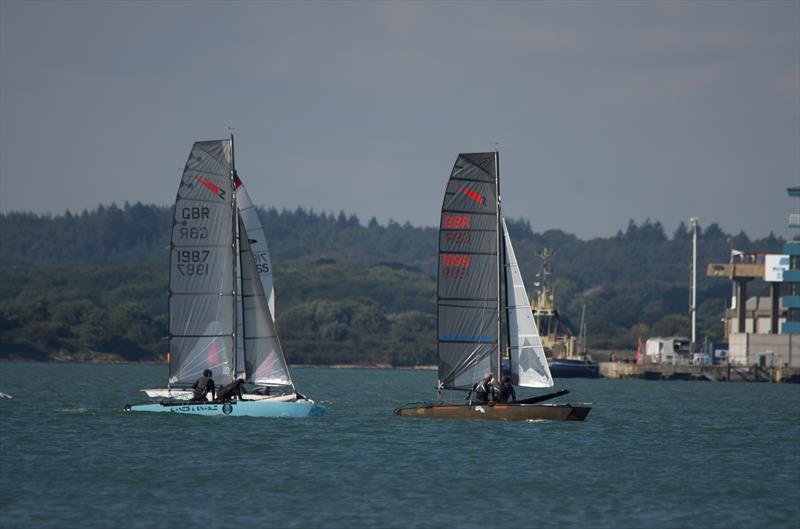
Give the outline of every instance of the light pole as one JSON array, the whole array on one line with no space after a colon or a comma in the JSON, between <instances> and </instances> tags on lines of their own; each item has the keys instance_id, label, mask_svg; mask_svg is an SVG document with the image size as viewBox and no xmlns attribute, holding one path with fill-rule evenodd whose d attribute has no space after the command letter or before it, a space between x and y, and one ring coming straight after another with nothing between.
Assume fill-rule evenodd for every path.
<instances>
[{"instance_id":1,"label":"light pole","mask_svg":"<svg viewBox=\"0 0 800 529\"><path fill-rule=\"evenodd\" d=\"M690 309L691 315L691 349L693 353L696 348L696 325L697 291L697 229L699 218L697 217L690 217L689 221L692 227L692 264Z\"/></svg>"}]
</instances>

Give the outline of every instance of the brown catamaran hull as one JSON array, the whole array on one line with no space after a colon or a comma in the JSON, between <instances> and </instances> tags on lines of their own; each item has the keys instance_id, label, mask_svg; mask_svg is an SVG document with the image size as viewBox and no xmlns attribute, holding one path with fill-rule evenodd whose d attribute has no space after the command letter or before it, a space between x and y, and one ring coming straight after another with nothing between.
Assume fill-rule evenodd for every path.
<instances>
[{"instance_id":1,"label":"brown catamaran hull","mask_svg":"<svg viewBox=\"0 0 800 529\"><path fill-rule=\"evenodd\" d=\"M475 419L509 421L542 420L560 420L583 421L591 410L590 406L563 404L498 404L493 406L485 405L451 404L435 404L431 405L410 406L399 408L394 411L395 415L409 417L421 417L451 419Z\"/></svg>"}]
</instances>

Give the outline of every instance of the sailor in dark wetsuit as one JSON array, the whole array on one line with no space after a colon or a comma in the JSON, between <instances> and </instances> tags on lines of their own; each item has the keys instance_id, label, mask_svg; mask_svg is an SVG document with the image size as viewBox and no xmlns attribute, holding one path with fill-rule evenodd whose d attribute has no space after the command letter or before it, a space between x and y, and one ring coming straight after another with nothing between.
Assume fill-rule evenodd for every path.
<instances>
[{"instance_id":1,"label":"sailor in dark wetsuit","mask_svg":"<svg viewBox=\"0 0 800 529\"><path fill-rule=\"evenodd\" d=\"M483 379L476 383L468 395L468 400L473 390L475 393L475 404L492 404L497 398L497 389L493 379L493 373L489 372L484 375Z\"/></svg>"},{"instance_id":2,"label":"sailor in dark wetsuit","mask_svg":"<svg viewBox=\"0 0 800 529\"><path fill-rule=\"evenodd\" d=\"M504 377L499 389L499 395L497 399L497 403L507 403L512 402L516 400L516 396L514 388L509 376Z\"/></svg>"},{"instance_id":3,"label":"sailor in dark wetsuit","mask_svg":"<svg viewBox=\"0 0 800 529\"><path fill-rule=\"evenodd\" d=\"M212 377L212 371L209 369L205 369L202 376L196 381L192 387L194 391L193 400L196 401L206 401L209 391L212 395L212 399L216 399L216 387Z\"/></svg>"},{"instance_id":4,"label":"sailor in dark wetsuit","mask_svg":"<svg viewBox=\"0 0 800 529\"><path fill-rule=\"evenodd\" d=\"M230 383L221 387L218 393L218 400L222 402L230 401L235 395L240 401L244 392L244 387L245 381L242 379L237 379Z\"/></svg>"}]
</instances>

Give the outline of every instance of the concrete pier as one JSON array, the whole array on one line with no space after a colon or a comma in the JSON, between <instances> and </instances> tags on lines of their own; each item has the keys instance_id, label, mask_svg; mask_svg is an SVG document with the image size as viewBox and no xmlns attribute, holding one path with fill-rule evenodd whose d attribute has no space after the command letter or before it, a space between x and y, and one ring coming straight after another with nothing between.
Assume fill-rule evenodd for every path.
<instances>
[{"instance_id":1,"label":"concrete pier","mask_svg":"<svg viewBox=\"0 0 800 529\"><path fill-rule=\"evenodd\" d=\"M619 362L599 362L599 375L604 378L627 379L678 380L757 382L800 383L800 368L780 367L768 367L754 366L748 367L729 365L715 365L711 366L685 365L638 364Z\"/></svg>"}]
</instances>

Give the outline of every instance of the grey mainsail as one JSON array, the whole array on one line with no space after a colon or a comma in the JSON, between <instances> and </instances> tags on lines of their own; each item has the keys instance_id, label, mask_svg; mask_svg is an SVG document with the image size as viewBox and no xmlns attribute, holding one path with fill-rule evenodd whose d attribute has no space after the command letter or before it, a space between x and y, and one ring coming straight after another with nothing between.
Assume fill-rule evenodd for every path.
<instances>
[{"instance_id":1,"label":"grey mainsail","mask_svg":"<svg viewBox=\"0 0 800 529\"><path fill-rule=\"evenodd\" d=\"M234 346L234 269L233 221L235 214L232 173L231 140L217 140L194 143L185 167L174 207L171 241L169 309L170 353L169 378L170 384L188 384L194 382L206 368L211 369L216 383L225 383L233 380Z\"/></svg>"},{"instance_id":2,"label":"grey mainsail","mask_svg":"<svg viewBox=\"0 0 800 529\"><path fill-rule=\"evenodd\" d=\"M258 268L244 220L240 218L239 233L239 242L241 270L241 301L243 317L242 323L244 352L244 369L248 381L257 385L293 385L287 364L275 328L263 287Z\"/></svg>"},{"instance_id":3,"label":"grey mainsail","mask_svg":"<svg viewBox=\"0 0 800 529\"><path fill-rule=\"evenodd\" d=\"M440 222L437 305L438 327L438 371L440 387L448 389L468 389L488 371L498 372L499 322L498 247L498 201L497 152L459 154L450 176L444 197Z\"/></svg>"}]
</instances>

